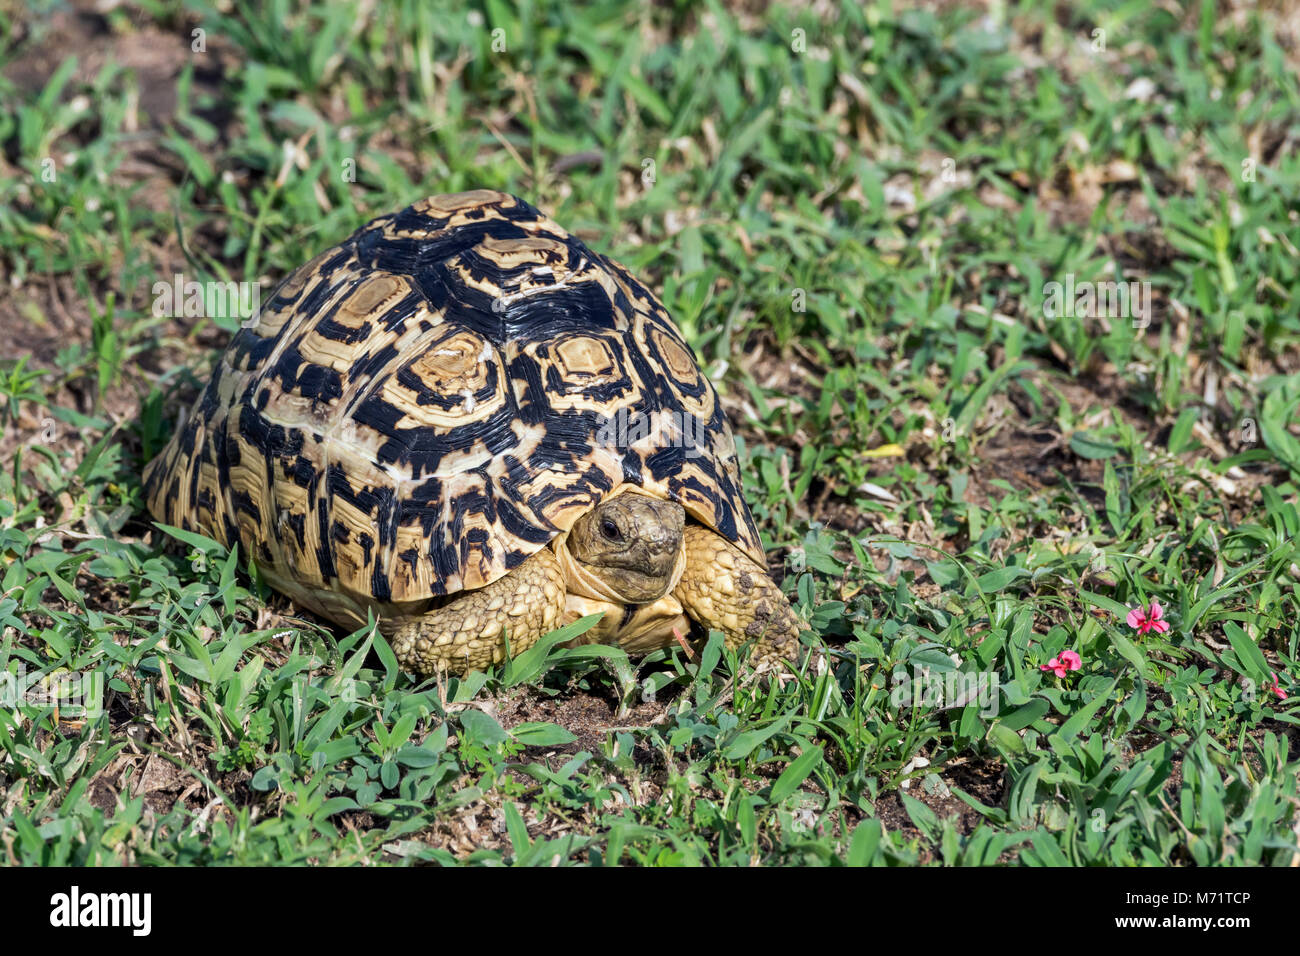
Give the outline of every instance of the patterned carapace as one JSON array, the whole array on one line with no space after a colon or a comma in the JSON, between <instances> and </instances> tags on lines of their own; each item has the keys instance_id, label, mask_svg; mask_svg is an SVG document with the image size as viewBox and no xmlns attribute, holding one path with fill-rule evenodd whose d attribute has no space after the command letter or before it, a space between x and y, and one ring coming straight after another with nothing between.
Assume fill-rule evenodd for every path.
<instances>
[{"instance_id":1,"label":"patterned carapace","mask_svg":"<svg viewBox=\"0 0 1300 956\"><path fill-rule=\"evenodd\" d=\"M277 288L254 321L235 336L189 416L145 473L148 506L157 519L243 548L274 587L335 621L364 621L368 606L384 613L416 614L438 597L491 583L540 549L622 482L682 503L689 515L764 562L757 531L742 497L733 438L714 391L661 303L620 265L594 252L524 201L498 192L478 191L430 198L370 223L294 272ZM668 440L676 423L697 423L684 437L698 442Z\"/></svg>"}]
</instances>

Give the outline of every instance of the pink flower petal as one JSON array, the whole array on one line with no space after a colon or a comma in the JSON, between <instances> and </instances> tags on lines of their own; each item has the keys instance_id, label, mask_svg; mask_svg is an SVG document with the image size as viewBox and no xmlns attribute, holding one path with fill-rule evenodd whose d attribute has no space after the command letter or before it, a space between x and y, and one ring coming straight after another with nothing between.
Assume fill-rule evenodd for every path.
<instances>
[{"instance_id":1,"label":"pink flower petal","mask_svg":"<svg viewBox=\"0 0 1300 956\"><path fill-rule=\"evenodd\" d=\"M1150 622L1151 629L1158 633L1164 633L1170 630L1170 623L1160 620Z\"/></svg>"},{"instance_id":2,"label":"pink flower petal","mask_svg":"<svg viewBox=\"0 0 1300 956\"><path fill-rule=\"evenodd\" d=\"M1159 620L1163 614L1163 610L1158 601L1152 599L1149 612L1149 618L1153 620Z\"/></svg>"},{"instance_id":3,"label":"pink flower petal","mask_svg":"<svg viewBox=\"0 0 1300 956\"><path fill-rule=\"evenodd\" d=\"M1139 628L1144 619L1141 607L1130 610L1126 618L1128 626L1135 628Z\"/></svg>"},{"instance_id":4,"label":"pink flower petal","mask_svg":"<svg viewBox=\"0 0 1300 956\"><path fill-rule=\"evenodd\" d=\"M1081 668L1081 657L1077 652L1070 650L1062 652L1059 657L1062 664L1069 670L1077 670Z\"/></svg>"}]
</instances>

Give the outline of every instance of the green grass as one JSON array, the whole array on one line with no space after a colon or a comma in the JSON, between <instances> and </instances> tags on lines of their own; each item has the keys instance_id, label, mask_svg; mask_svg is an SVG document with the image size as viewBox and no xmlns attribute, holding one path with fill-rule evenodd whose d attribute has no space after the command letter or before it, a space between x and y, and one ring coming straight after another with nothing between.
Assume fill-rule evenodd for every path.
<instances>
[{"instance_id":1,"label":"green grass","mask_svg":"<svg viewBox=\"0 0 1300 956\"><path fill-rule=\"evenodd\" d=\"M1008 4L989 17L945 4L941 13L844 2L826 15L779 5L761 17L724 3L481 4L267 2L260 13L220 13L214 5L150 1L114 8L95 37L66 32L56 4L0 11L0 328L11 345L0 366L0 671L86 673L102 685L104 712L82 720L29 694L0 708L0 860L24 864L202 863L1065 864L1291 864L1298 858L1300 470L1300 39L1269 15L1188 2L1179 16L1140 3ZM491 674L416 686L369 628L347 637L296 617L233 554L156 530L142 508L140 475L239 317L155 318L151 286L173 277L271 283L366 220L428 194L483 186L517 192L656 288L721 389L740 438L747 496L817 653L785 683L760 682L714 638L694 660L677 650L630 661L616 649L544 647ZM1047 316L1045 286L1064 279L1149 281L1151 321ZM903 690L942 679L982 681L992 692L973 702ZM1124 624L1129 607L1162 603L1171 630L1141 635ZM159 73L94 54L134 44L158 51ZM1083 667L1059 679L1040 667L1064 649L1078 652ZM144 114L141 99L174 89L174 107Z\"/></svg>"}]
</instances>

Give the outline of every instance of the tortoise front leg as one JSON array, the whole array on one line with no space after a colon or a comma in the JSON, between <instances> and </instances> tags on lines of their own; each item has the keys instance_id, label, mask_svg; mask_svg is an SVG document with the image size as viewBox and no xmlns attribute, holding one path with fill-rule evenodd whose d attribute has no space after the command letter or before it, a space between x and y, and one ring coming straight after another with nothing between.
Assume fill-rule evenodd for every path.
<instances>
[{"instance_id":1,"label":"tortoise front leg","mask_svg":"<svg viewBox=\"0 0 1300 956\"><path fill-rule=\"evenodd\" d=\"M521 653L563 623L566 589L558 561L550 548L542 549L504 577L484 587L462 595L446 605L396 627L390 643L400 664L423 678L444 671L460 674L484 669L505 659L507 637L512 656Z\"/></svg>"},{"instance_id":2,"label":"tortoise front leg","mask_svg":"<svg viewBox=\"0 0 1300 956\"><path fill-rule=\"evenodd\" d=\"M752 639L759 640L752 660L756 663L795 656L801 624L778 585L767 575L766 570L721 536L701 526L688 524L684 530L685 570L673 593L689 616L707 627L721 630L730 649Z\"/></svg>"}]
</instances>

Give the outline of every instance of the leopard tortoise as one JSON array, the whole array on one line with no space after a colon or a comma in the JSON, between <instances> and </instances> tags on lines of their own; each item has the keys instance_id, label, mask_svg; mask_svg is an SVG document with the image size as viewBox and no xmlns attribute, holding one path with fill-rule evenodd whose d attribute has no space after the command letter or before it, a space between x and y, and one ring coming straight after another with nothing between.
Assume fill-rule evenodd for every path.
<instances>
[{"instance_id":1,"label":"leopard tortoise","mask_svg":"<svg viewBox=\"0 0 1300 956\"><path fill-rule=\"evenodd\" d=\"M590 249L527 203L500 192L476 191L430 198L373 221L288 276L226 350L189 415L144 473L148 508L157 519L244 549L270 584L300 605L344 626L358 626L372 609L403 666L421 675L486 668L582 615L605 612L580 641L615 643L636 654L667 645L689 628L688 618L721 631L731 647L757 638L755 661L793 656L801 623L767 571L756 527L742 496L734 440L716 395L662 304L620 265Z\"/></svg>"}]
</instances>

